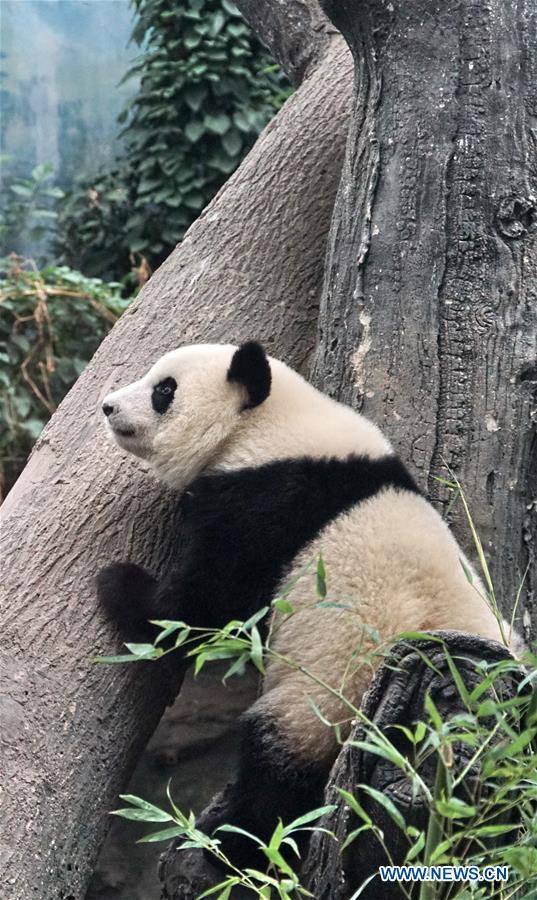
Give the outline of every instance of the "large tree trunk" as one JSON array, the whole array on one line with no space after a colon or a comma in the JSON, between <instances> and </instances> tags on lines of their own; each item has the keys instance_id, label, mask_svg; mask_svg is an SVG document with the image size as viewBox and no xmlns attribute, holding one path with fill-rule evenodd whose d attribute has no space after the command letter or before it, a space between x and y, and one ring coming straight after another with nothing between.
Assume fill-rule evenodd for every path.
<instances>
[{"instance_id":1,"label":"large tree trunk","mask_svg":"<svg viewBox=\"0 0 537 900\"><path fill-rule=\"evenodd\" d=\"M109 389L140 375L155 358L178 344L199 341L236 341L256 335L271 351L304 368L314 340L326 237L343 155L350 90L349 54L340 39L331 45L321 63L266 129L250 154L111 333L45 430L25 470L3 506L2 644L0 650L0 730L3 791L0 824L0 895L7 900L79 900L83 898L105 830L105 824L139 752L177 686L167 684L167 672L159 666L104 668L89 662L93 653L114 651L117 642L95 607L93 577L104 563L120 558L137 560L156 572L167 558L175 500L141 468L105 443L96 407Z\"/></svg>"},{"instance_id":2,"label":"large tree trunk","mask_svg":"<svg viewBox=\"0 0 537 900\"><path fill-rule=\"evenodd\" d=\"M404 459L412 464L422 485L442 509L450 495L434 476L450 476L446 464L463 485L488 557L501 608L510 614L520 584L526 637L536 638L537 454L537 177L535 132L537 111L537 8L528 0L491 0L487 3L457 0L327 0L322 5L347 39L355 60L355 92L347 152L333 219L319 323L319 341L313 370L316 383L384 425ZM366 841L350 849L354 857L344 867L337 845L319 832L313 840L303 877L318 900L349 897L384 862ZM333 772L325 800L334 801L336 786L353 792L360 780L397 799L403 785L391 785L375 757L359 756L349 747L343 750ZM423 716L423 698L409 693L392 704L396 721L409 722ZM322 823L343 841L354 825L341 806ZM398 885L381 886L376 879L360 896L403 896ZM375 696L367 712L386 716L386 699ZM461 517L454 525L462 542L469 546L469 529ZM378 808L370 811L381 828L385 826ZM396 692L397 678L387 691Z\"/></svg>"},{"instance_id":3,"label":"large tree trunk","mask_svg":"<svg viewBox=\"0 0 537 900\"><path fill-rule=\"evenodd\" d=\"M535 555L537 536L537 180L535 127L537 114L537 7L529 0L393 0L326 0L324 7L348 41L355 59L355 94L348 148L332 224L314 373L317 384L354 405L386 429L403 458L414 467L420 483L442 507L449 493L434 477L447 475L446 464L455 472L469 498L476 526L488 555L501 606L509 612L528 566L520 603L529 624L537 582ZM460 520L457 535L468 545L468 528Z\"/></svg>"}]
</instances>

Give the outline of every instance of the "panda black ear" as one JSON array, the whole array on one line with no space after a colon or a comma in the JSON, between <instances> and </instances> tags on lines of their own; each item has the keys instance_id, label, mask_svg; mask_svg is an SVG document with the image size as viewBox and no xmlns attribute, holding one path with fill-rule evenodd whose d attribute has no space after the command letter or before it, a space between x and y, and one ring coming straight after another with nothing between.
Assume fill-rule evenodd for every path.
<instances>
[{"instance_id":1,"label":"panda black ear","mask_svg":"<svg viewBox=\"0 0 537 900\"><path fill-rule=\"evenodd\" d=\"M262 403L270 395L271 381L271 374L270 365L263 347L255 341L250 341L241 345L234 353L227 375L227 381L238 383L245 388L247 399L244 408L253 408Z\"/></svg>"}]
</instances>

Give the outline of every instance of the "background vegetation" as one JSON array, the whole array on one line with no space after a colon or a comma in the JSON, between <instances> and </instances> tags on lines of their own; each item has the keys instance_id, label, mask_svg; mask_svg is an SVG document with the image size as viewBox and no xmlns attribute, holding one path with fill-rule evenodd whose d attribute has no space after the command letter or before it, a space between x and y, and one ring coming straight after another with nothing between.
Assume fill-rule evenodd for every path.
<instances>
[{"instance_id":1,"label":"background vegetation","mask_svg":"<svg viewBox=\"0 0 537 900\"><path fill-rule=\"evenodd\" d=\"M53 184L51 166L42 163L26 178L3 179L3 211L0 217L0 428L0 500L22 469L32 445L47 420L137 289L178 243L189 226L236 167L290 90L287 81L229 0L182 0L171 9L167 0L131 0L137 16L132 36L141 53L123 79L136 78L140 87L121 115L117 157L110 170L81 175L75 186L65 192ZM11 255L26 246L34 248L34 261Z\"/></svg>"},{"instance_id":2,"label":"background vegetation","mask_svg":"<svg viewBox=\"0 0 537 900\"><path fill-rule=\"evenodd\" d=\"M122 150L112 171L81 179L62 205L56 249L62 261L91 275L121 280L135 263L149 272L161 263L237 165L289 92L286 80L229 0L188 0L171 8L167 0L132 0L138 16L132 39L140 47L141 55L124 78L138 77L141 88L122 113Z\"/></svg>"}]
</instances>

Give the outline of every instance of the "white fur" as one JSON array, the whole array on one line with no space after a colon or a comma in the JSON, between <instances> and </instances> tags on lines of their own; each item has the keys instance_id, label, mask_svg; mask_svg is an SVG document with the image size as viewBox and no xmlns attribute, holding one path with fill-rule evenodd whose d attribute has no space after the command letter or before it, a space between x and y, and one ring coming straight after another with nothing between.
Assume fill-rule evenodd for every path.
<instances>
[{"instance_id":1,"label":"white fur","mask_svg":"<svg viewBox=\"0 0 537 900\"><path fill-rule=\"evenodd\" d=\"M275 623L272 649L296 662L332 687L339 688L357 706L379 660L364 665L352 657L357 647L370 652L375 643L363 628L370 625L385 642L402 631L452 628L500 640L500 629L484 598L484 589L476 575L472 586L466 578L460 561L471 567L442 519L426 500L410 492L387 489L334 519L296 559L289 580L297 579L288 596L296 611ZM148 459L157 474L172 486L182 488L203 471L258 465L277 459L309 456L345 458L350 452L376 458L392 452L390 445L375 425L353 410L326 397L281 362L270 358L272 385L270 396L256 408L244 410L243 389L225 379L235 347L228 345L194 345L168 353L139 381L105 398L118 409L107 422L120 447ZM302 671L291 670L281 661L268 664L264 693L255 706L274 715L294 752L310 758L332 757L337 750L332 730L323 725L304 699L309 694L332 722L349 717L348 709ZM151 389L156 383L171 375L178 382L174 401L167 413L160 415L151 408ZM347 608L319 608L314 582L316 561L321 553L326 565L329 599ZM121 437L114 429L135 428L134 437Z\"/></svg>"},{"instance_id":2,"label":"white fur","mask_svg":"<svg viewBox=\"0 0 537 900\"><path fill-rule=\"evenodd\" d=\"M184 347L163 356L142 379L108 395L103 401L117 408L107 420L107 425L116 442L124 449L148 460L158 475L173 487L182 488L204 470L227 469L250 465L259 465L271 460L301 456L342 458L355 451L374 458L391 452L391 447L378 428L348 407L334 401L319 392L282 362L271 358L272 386L269 397L256 408L242 410L245 398L241 387L227 381L226 376L236 347L229 345L202 345ZM177 389L172 407L162 416L151 407L151 392L154 385L170 375L177 381ZM135 428L134 437L123 437L115 429Z\"/></svg>"},{"instance_id":3,"label":"white fur","mask_svg":"<svg viewBox=\"0 0 537 900\"><path fill-rule=\"evenodd\" d=\"M427 501L418 495L389 488L362 503L328 524L317 538L297 557L287 582L298 579L287 595L296 612L284 618L280 628L277 622L271 647L278 653L293 660L333 688L341 689L345 697L358 706L371 678L372 671L382 660L379 652L368 666L352 656L358 647L362 657L372 651L387 652L389 641L402 632L435 629L454 629L502 641L499 625L485 598L485 589L475 573L470 585L460 561L473 571L446 524ZM283 704L289 711L282 724L295 751L304 755L330 758L337 750L334 735L319 719L305 698L309 695L331 723L350 719L349 709L302 671L291 670L281 661L268 664L263 694L256 706L274 714ZM316 562L321 553L327 573L327 600L347 608L320 606L315 584ZM364 624L378 632L382 644L365 629ZM504 622L504 634L509 635L509 627Z\"/></svg>"}]
</instances>

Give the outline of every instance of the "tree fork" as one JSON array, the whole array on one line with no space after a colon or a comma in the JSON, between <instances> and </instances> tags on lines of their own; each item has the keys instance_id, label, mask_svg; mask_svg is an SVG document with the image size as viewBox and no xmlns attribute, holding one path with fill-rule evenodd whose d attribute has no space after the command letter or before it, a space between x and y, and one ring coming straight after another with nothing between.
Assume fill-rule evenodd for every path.
<instances>
[{"instance_id":1,"label":"tree fork","mask_svg":"<svg viewBox=\"0 0 537 900\"><path fill-rule=\"evenodd\" d=\"M118 642L96 608L92 578L103 564L120 558L136 560L156 572L165 564L174 528L174 496L159 487L139 463L130 461L104 443L97 409L99 401L110 388L140 376L156 357L182 343L201 341L236 341L254 336L264 341L269 351L303 367L313 344L326 237L344 150L350 90L349 54L342 41L334 43L322 62L266 129L249 155L114 328L43 433L26 468L3 506L2 646L0 650L0 729L3 790L0 824L0 894L7 900L83 900L105 830L105 825L141 749L173 692L160 665L100 667L88 661L96 653L114 653Z\"/></svg>"},{"instance_id":2,"label":"tree fork","mask_svg":"<svg viewBox=\"0 0 537 900\"><path fill-rule=\"evenodd\" d=\"M268 48L275 59L279 62L291 81L296 85L301 83L305 75L309 73L329 47L332 35L337 34L337 30L323 13L317 0L295 0L291 3L272 0L237 0L237 6L259 38Z\"/></svg>"},{"instance_id":3,"label":"tree fork","mask_svg":"<svg viewBox=\"0 0 537 900\"><path fill-rule=\"evenodd\" d=\"M537 536L537 246L537 173L535 145L537 118L537 10L529 0L491 0L485 3L458 0L324 0L323 9L346 38L355 59L355 90L347 153L334 213L319 325L319 343L314 366L315 383L361 410L386 429L403 458L412 465L421 483L440 507L448 506L449 492L435 477L448 476L446 465L457 475L469 498L473 517L487 553L502 608L509 614L522 580L522 605L527 635L532 613L535 636L535 552ZM466 523L458 521L459 538L470 550Z\"/></svg>"}]
</instances>

